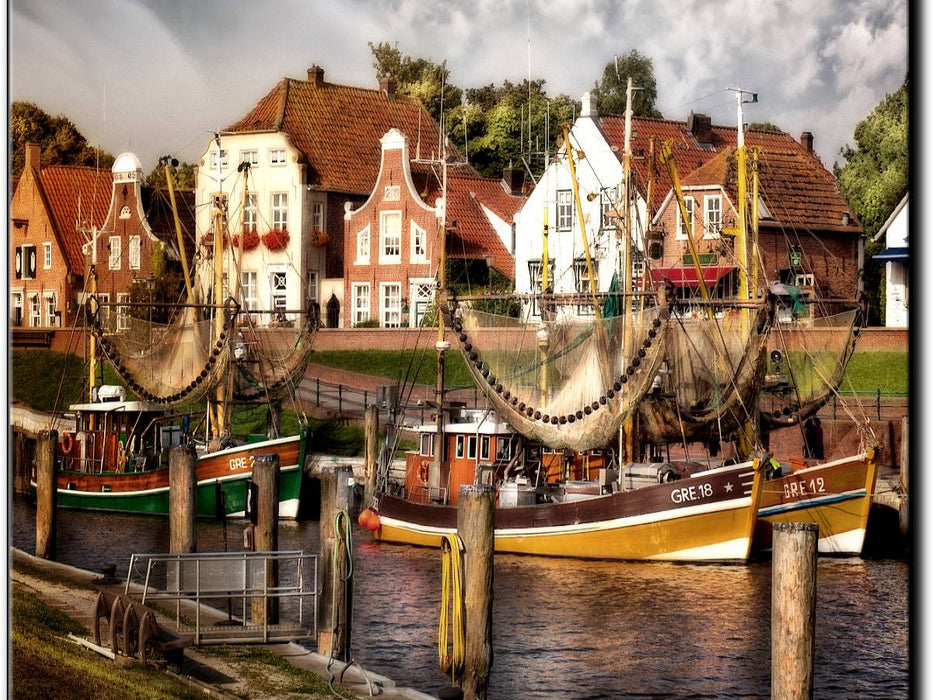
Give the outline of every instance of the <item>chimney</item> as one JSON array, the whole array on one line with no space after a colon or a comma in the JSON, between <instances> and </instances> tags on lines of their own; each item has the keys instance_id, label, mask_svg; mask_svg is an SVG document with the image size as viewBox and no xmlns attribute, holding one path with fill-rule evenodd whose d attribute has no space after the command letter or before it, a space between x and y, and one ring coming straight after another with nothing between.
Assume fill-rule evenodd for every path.
<instances>
[{"instance_id":1,"label":"chimney","mask_svg":"<svg viewBox=\"0 0 933 700\"><path fill-rule=\"evenodd\" d=\"M41 146L37 143L27 143L25 147L25 168L32 168L38 171L40 169L41 151Z\"/></svg>"},{"instance_id":2,"label":"chimney","mask_svg":"<svg viewBox=\"0 0 933 700\"><path fill-rule=\"evenodd\" d=\"M513 195L521 195L524 184L524 171L520 168L514 168L511 161L509 165L503 169L503 182L508 192Z\"/></svg>"},{"instance_id":3,"label":"chimney","mask_svg":"<svg viewBox=\"0 0 933 700\"><path fill-rule=\"evenodd\" d=\"M324 69L316 65L312 65L307 71L308 81L315 88L319 88L323 86L324 80Z\"/></svg>"},{"instance_id":4,"label":"chimney","mask_svg":"<svg viewBox=\"0 0 933 700\"><path fill-rule=\"evenodd\" d=\"M813 154L813 136L812 132L806 131L801 134L800 138L800 142L804 147L808 153Z\"/></svg>"},{"instance_id":5,"label":"chimney","mask_svg":"<svg viewBox=\"0 0 933 700\"><path fill-rule=\"evenodd\" d=\"M394 100L396 95L396 82L393 78L387 77L379 79L379 88L389 100Z\"/></svg>"},{"instance_id":6,"label":"chimney","mask_svg":"<svg viewBox=\"0 0 933 700\"><path fill-rule=\"evenodd\" d=\"M711 119L708 115L702 114L696 114L691 111L687 121L687 128L694 137L699 145L711 145L712 139Z\"/></svg>"},{"instance_id":7,"label":"chimney","mask_svg":"<svg viewBox=\"0 0 933 700\"><path fill-rule=\"evenodd\" d=\"M598 116L596 95L591 91L584 93L581 99L581 111L580 116L594 118Z\"/></svg>"}]
</instances>

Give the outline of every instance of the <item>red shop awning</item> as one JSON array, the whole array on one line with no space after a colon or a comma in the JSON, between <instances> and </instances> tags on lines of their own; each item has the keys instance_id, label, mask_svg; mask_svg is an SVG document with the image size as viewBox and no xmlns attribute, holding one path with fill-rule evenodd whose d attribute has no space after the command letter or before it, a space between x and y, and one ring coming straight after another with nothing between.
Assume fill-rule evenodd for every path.
<instances>
[{"instance_id":1,"label":"red shop awning","mask_svg":"<svg viewBox=\"0 0 933 700\"><path fill-rule=\"evenodd\" d=\"M693 266L681 267L660 268L651 270L652 279L657 282L668 279L677 287L698 287L698 280L696 270ZM707 287L713 286L724 277L738 268L734 266L709 266L701 268L704 281Z\"/></svg>"}]
</instances>

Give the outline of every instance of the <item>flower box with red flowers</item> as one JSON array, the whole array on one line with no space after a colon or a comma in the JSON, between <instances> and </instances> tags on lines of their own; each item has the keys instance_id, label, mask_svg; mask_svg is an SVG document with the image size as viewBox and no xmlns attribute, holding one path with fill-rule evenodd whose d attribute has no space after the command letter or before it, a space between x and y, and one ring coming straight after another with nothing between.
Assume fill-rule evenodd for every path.
<instances>
[{"instance_id":1,"label":"flower box with red flowers","mask_svg":"<svg viewBox=\"0 0 933 700\"><path fill-rule=\"evenodd\" d=\"M312 231L310 238L311 245L317 247L324 247L328 244L329 240L329 234L325 231Z\"/></svg>"},{"instance_id":2,"label":"flower box with red flowers","mask_svg":"<svg viewBox=\"0 0 933 700\"><path fill-rule=\"evenodd\" d=\"M278 250L286 247L289 242L289 235L286 229L271 229L269 232L263 235L262 240L263 244L270 250Z\"/></svg>"},{"instance_id":3,"label":"flower box with red flowers","mask_svg":"<svg viewBox=\"0 0 933 700\"><path fill-rule=\"evenodd\" d=\"M254 249L259 245L260 239L258 232L254 230L249 230L242 234L234 234L232 238L233 247L241 248L246 251Z\"/></svg>"}]
</instances>

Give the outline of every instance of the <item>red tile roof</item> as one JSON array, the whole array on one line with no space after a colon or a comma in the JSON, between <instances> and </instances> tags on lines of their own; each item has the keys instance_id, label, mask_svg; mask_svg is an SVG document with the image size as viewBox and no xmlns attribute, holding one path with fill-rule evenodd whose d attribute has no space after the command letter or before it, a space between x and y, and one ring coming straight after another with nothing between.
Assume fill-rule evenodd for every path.
<instances>
[{"instance_id":1,"label":"red tile roof","mask_svg":"<svg viewBox=\"0 0 933 700\"><path fill-rule=\"evenodd\" d=\"M325 190L364 195L369 194L375 184L381 159L381 137L391 128L397 128L409 138L412 158L437 156L439 149L438 126L417 99L397 94L391 100L383 91L345 86L322 82L317 87L313 81L284 78L244 117L228 127L226 131L237 133L281 131L287 134L291 142L302 154L308 165L308 183Z\"/></svg>"},{"instance_id":2,"label":"red tile roof","mask_svg":"<svg viewBox=\"0 0 933 700\"><path fill-rule=\"evenodd\" d=\"M447 185L447 225L457 225L448 242L448 256L457 258L476 259L492 258L492 266L510 279L514 278L514 257L505 246L483 210L484 206L506 222L511 223L515 215L526 201L526 197L510 195L505 189L501 180L460 173L448 174ZM425 201L434 202L441 193L439 185L428 189Z\"/></svg>"},{"instance_id":3,"label":"red tile roof","mask_svg":"<svg viewBox=\"0 0 933 700\"><path fill-rule=\"evenodd\" d=\"M52 222L58 235L70 269L78 273L84 271L85 259L82 249L84 238L77 230L82 227L101 226L106 218L110 204L112 189L112 176L109 169L101 170L80 166L48 166L40 169L38 180L42 195L46 202Z\"/></svg>"},{"instance_id":4,"label":"red tile roof","mask_svg":"<svg viewBox=\"0 0 933 700\"><path fill-rule=\"evenodd\" d=\"M643 195L646 191L649 174L649 159L651 140L656 140L654 155L659 156L659 145L665 141L672 141L675 161L681 180L724 150L737 146L737 129L733 127L710 125L710 143L700 144L689 128L687 122L647 118L633 118L632 123L632 146L633 158L632 167L636 187ZM745 131L746 146L757 146L772 151L806 153L806 149L788 134L762 131ZM598 127L621 162L624 154L624 117L615 115L599 115ZM657 165L651 205L655 211L673 185L665 167ZM810 155L815 167L825 170L816 158Z\"/></svg>"},{"instance_id":5,"label":"red tile roof","mask_svg":"<svg viewBox=\"0 0 933 700\"><path fill-rule=\"evenodd\" d=\"M850 213L848 224L843 224L843 213L850 210L839 192L834 178L813 155L798 144L794 147L761 149L759 157L759 193L772 218L762 218L760 226L777 226L790 229L847 232L858 235L862 232L861 226ZM734 203L737 198L737 166L734 148L728 148L699 168L682 179L682 186L721 185Z\"/></svg>"}]
</instances>

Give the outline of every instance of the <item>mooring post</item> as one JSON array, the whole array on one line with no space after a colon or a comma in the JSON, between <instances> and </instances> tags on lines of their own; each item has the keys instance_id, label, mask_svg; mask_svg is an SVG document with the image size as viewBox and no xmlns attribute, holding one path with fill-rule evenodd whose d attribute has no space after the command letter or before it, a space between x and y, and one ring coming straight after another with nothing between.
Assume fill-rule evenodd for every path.
<instances>
[{"instance_id":1,"label":"mooring post","mask_svg":"<svg viewBox=\"0 0 933 700\"><path fill-rule=\"evenodd\" d=\"M365 416L364 436L365 440L365 500L365 505L368 506L375 492L377 465L379 423L378 406L375 404L367 408Z\"/></svg>"},{"instance_id":2,"label":"mooring post","mask_svg":"<svg viewBox=\"0 0 933 700\"><path fill-rule=\"evenodd\" d=\"M318 654L346 662L350 661L350 652L353 592L352 579L349 574L352 564L344 554L348 551L339 547L341 538L349 535L338 531L338 522L349 522L347 513L348 503L348 479L353 470L343 468L323 470L321 476L320 545L320 594L318 598Z\"/></svg>"},{"instance_id":3,"label":"mooring post","mask_svg":"<svg viewBox=\"0 0 933 700\"><path fill-rule=\"evenodd\" d=\"M197 485L196 468L197 456L194 448L187 445L179 445L171 448L169 455L169 500L170 552L174 554L185 554L197 552Z\"/></svg>"},{"instance_id":4,"label":"mooring post","mask_svg":"<svg viewBox=\"0 0 933 700\"><path fill-rule=\"evenodd\" d=\"M813 698L814 636L816 609L816 582L819 526L814 523L776 523L773 527L771 639L771 697L775 700L798 700Z\"/></svg>"},{"instance_id":5,"label":"mooring post","mask_svg":"<svg viewBox=\"0 0 933 700\"><path fill-rule=\"evenodd\" d=\"M910 459L909 440L909 418L905 415L902 419L902 436L900 456L900 482L901 500L899 510L899 530L902 535L907 535L909 528L909 463Z\"/></svg>"},{"instance_id":6,"label":"mooring post","mask_svg":"<svg viewBox=\"0 0 933 700\"><path fill-rule=\"evenodd\" d=\"M37 491L36 526L36 556L44 559L55 560L57 556L57 498L55 457L58 440L58 432L53 430L41 432L37 441L36 459L37 467L36 477Z\"/></svg>"},{"instance_id":7,"label":"mooring post","mask_svg":"<svg viewBox=\"0 0 933 700\"><path fill-rule=\"evenodd\" d=\"M488 678L493 661L492 638L492 615L493 597L495 493L494 487L485 485L461 485L459 493L457 527L464 549L464 611L466 627L465 642L465 664L461 686L465 700L484 700L487 695Z\"/></svg>"},{"instance_id":8,"label":"mooring post","mask_svg":"<svg viewBox=\"0 0 933 700\"><path fill-rule=\"evenodd\" d=\"M254 534L255 552L278 552L279 485L280 463L279 455L273 453L256 455L253 461L252 478L257 487L256 510L256 522ZM275 597L261 598L253 598L252 609L253 623L258 625L278 623L278 601ZM278 586L278 567L275 561L269 560L265 566L265 583L267 590Z\"/></svg>"}]
</instances>

